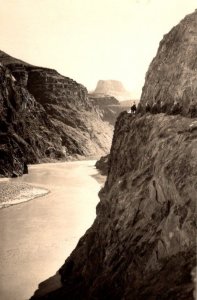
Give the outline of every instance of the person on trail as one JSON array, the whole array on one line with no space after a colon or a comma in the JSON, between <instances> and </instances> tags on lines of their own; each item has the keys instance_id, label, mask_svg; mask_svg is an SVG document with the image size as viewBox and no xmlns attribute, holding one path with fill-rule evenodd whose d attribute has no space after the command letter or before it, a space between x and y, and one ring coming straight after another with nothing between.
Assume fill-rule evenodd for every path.
<instances>
[{"instance_id":1,"label":"person on trail","mask_svg":"<svg viewBox=\"0 0 197 300\"><path fill-rule=\"evenodd\" d=\"M131 113L134 114L135 114L137 109L135 101L134 101L131 107Z\"/></svg>"}]
</instances>

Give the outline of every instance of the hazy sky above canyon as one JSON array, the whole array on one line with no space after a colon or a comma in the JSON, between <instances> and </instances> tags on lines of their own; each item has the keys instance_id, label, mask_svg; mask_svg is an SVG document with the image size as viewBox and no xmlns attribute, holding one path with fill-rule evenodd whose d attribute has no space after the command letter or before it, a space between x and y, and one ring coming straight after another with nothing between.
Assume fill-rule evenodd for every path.
<instances>
[{"instance_id":1,"label":"hazy sky above canyon","mask_svg":"<svg viewBox=\"0 0 197 300\"><path fill-rule=\"evenodd\" d=\"M193 12L197 6L196 0L5 0L0 0L0 29L1 49L11 55L36 65L54 68L64 75L68 76L85 85L89 90L94 89L99 79L114 79L122 81L126 88L132 91L134 97L139 97L144 81L145 74L152 59L155 55L160 41L165 34L187 14Z\"/></svg>"}]
</instances>

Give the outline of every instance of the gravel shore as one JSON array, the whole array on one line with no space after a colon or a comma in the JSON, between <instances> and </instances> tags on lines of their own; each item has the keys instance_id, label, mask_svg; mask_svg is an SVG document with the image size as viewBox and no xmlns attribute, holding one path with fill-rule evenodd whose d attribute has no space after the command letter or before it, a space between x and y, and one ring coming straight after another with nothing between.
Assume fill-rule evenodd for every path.
<instances>
[{"instance_id":1,"label":"gravel shore","mask_svg":"<svg viewBox=\"0 0 197 300\"><path fill-rule=\"evenodd\" d=\"M17 183L9 181L1 180L0 181L0 208L8 207L8 206L21 203L27 201L31 200L37 197L43 196L49 192L48 190L42 188L29 185L29 184L17 182Z\"/></svg>"}]
</instances>

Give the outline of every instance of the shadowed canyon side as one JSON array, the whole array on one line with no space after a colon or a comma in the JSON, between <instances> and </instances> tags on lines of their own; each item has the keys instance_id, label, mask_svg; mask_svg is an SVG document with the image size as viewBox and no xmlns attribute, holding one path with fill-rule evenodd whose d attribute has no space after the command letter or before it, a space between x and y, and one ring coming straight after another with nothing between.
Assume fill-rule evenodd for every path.
<instances>
[{"instance_id":1,"label":"shadowed canyon side","mask_svg":"<svg viewBox=\"0 0 197 300\"><path fill-rule=\"evenodd\" d=\"M44 296L39 296L39 289L32 299L60 299L80 300L95 299L106 300L110 299L117 300L151 300L155 299L168 300L182 299L187 300L194 299L194 273L196 262L196 218L197 172L197 119L179 114L175 115L170 115L162 113L154 114L149 113L133 115L122 112L116 123L108 165L108 176L104 187L100 192L100 201L97 207L97 216L92 226L80 240L77 246L60 270L62 287ZM187 110L196 93L197 71L197 65L193 63L184 68L180 67L179 60L184 67L197 50L197 10L193 14L189 15L168 34L164 38L160 45L158 53L148 71L142 95L141 104L144 104L155 96L164 95L164 89L170 91L170 95L166 91L164 100L169 104L176 96L180 90L179 99ZM182 41L185 49L185 36L189 36L192 31L192 39L188 38L187 54L182 49ZM158 66L162 66L164 51L166 56L165 72L159 72ZM186 103L185 94L190 91ZM158 82L155 84L158 73ZM169 80L168 88L165 86ZM175 89L171 88L175 83Z\"/></svg>"},{"instance_id":2,"label":"shadowed canyon side","mask_svg":"<svg viewBox=\"0 0 197 300\"><path fill-rule=\"evenodd\" d=\"M0 109L1 113L0 128L0 176L14 176L21 175L27 171L27 163L36 163L53 159L68 159L77 157L98 156L108 152L110 147L113 127L106 122L102 121L99 110L94 104L89 101L86 88L80 84L69 78L61 75L54 70L33 66L12 57L1 51L0 52Z\"/></svg>"}]
</instances>

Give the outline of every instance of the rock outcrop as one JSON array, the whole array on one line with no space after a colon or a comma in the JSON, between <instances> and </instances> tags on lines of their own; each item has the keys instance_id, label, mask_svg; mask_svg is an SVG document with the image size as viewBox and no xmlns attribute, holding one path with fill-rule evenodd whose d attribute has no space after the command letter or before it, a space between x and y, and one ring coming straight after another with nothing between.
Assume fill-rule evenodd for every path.
<instances>
[{"instance_id":1,"label":"rock outcrop","mask_svg":"<svg viewBox=\"0 0 197 300\"><path fill-rule=\"evenodd\" d=\"M98 170L99 170L102 175L107 175L109 170L109 154L105 156L103 156L97 161L95 165Z\"/></svg>"},{"instance_id":2,"label":"rock outcrop","mask_svg":"<svg viewBox=\"0 0 197 300\"><path fill-rule=\"evenodd\" d=\"M116 98L112 96L108 96L94 93L90 93L88 96L90 101L94 106L98 108L98 111L100 116L103 121L108 122L112 125L114 126L118 116L120 113L121 112L129 109L131 105L120 105L120 103Z\"/></svg>"},{"instance_id":3,"label":"rock outcrop","mask_svg":"<svg viewBox=\"0 0 197 300\"><path fill-rule=\"evenodd\" d=\"M97 207L97 216L92 226L80 240L77 246L60 270L62 287L53 291L42 297L36 296L31 299L44 299L103 300L107 299L120 300L173 300L177 299L192 300L194 296L194 277L196 262L196 234L197 168L197 118L193 118L179 114L175 115L170 115L162 113L154 114L139 114L133 115L122 112L116 123L109 160L109 167L107 180L104 187L99 193L100 201ZM168 60L174 63L179 55L179 49L183 56L180 61L186 66L189 53L196 53L197 47L197 11L188 16L167 35L161 43L163 48L168 55ZM194 67L184 69L182 75L178 64L176 70L172 68L171 64L166 64L166 69L163 75L163 85L161 76L157 85L153 84L153 79L157 75L157 66L164 64L160 51L154 60L156 71L151 63L146 80L141 99L142 103L149 101L149 96L155 94L155 88L162 91L157 95L162 95L167 81L173 86L173 79L177 87L170 91L173 100L175 96L179 86L175 79L179 76L180 91L187 89L189 85L188 79L191 72L190 91L197 77L197 73L192 72ZM181 39L185 45L186 32L193 31L193 40L188 37L189 47L187 44L188 54L183 53ZM187 107L184 92L179 99ZM175 47L176 42L179 47ZM167 98L167 102L172 100Z\"/></svg>"},{"instance_id":4,"label":"rock outcrop","mask_svg":"<svg viewBox=\"0 0 197 300\"><path fill-rule=\"evenodd\" d=\"M5 176L15 176L23 174L23 170L27 170L26 163L36 163L44 160L53 159L70 159L76 157L99 156L108 152L110 147L113 127L102 121L100 117L100 113L97 107L93 103L89 101L86 88L80 84L69 78L59 74L54 70L33 66L16 59L1 51L0 54L0 74L1 78L0 87L0 109L1 113L0 142L1 159L0 170L0 175Z\"/></svg>"},{"instance_id":5,"label":"rock outcrop","mask_svg":"<svg viewBox=\"0 0 197 300\"><path fill-rule=\"evenodd\" d=\"M94 94L101 95L101 96L105 95L112 96L119 100L119 101L124 100L130 100L131 98L131 93L126 90L121 82L116 80L99 80L95 89Z\"/></svg>"},{"instance_id":6,"label":"rock outcrop","mask_svg":"<svg viewBox=\"0 0 197 300\"><path fill-rule=\"evenodd\" d=\"M119 106L120 104L120 103L116 98L112 96L102 95L94 93L89 93L89 96L88 94L90 101L92 101L95 105L108 106L114 106L112 105Z\"/></svg>"}]
</instances>

